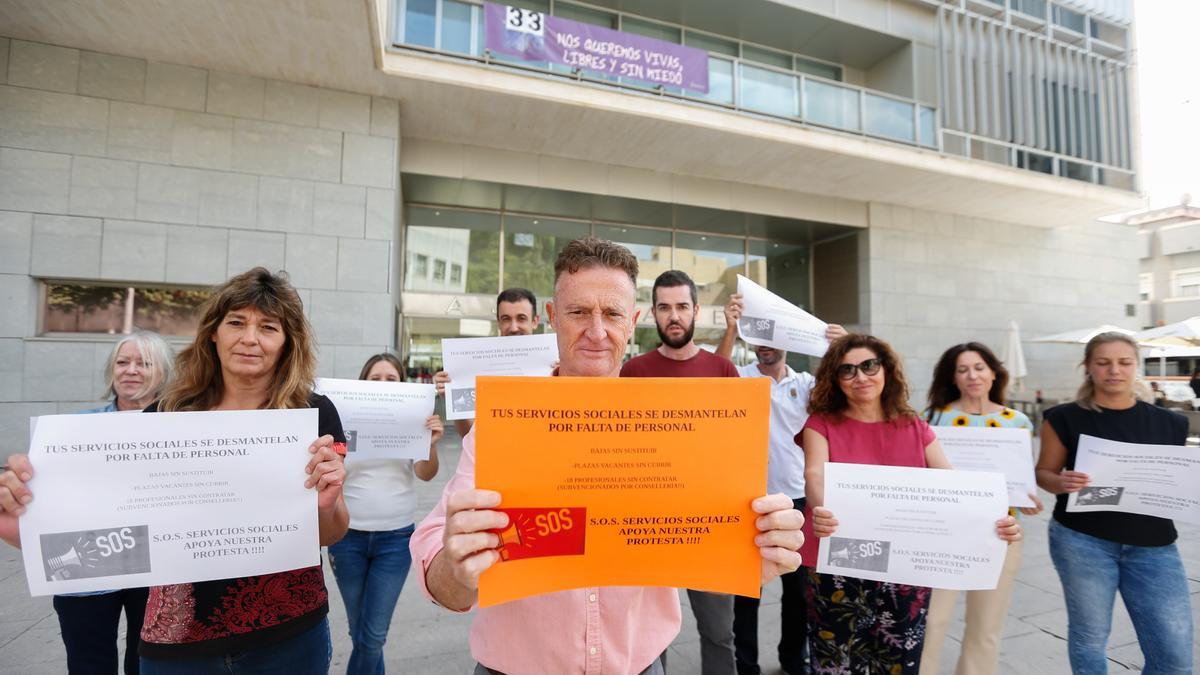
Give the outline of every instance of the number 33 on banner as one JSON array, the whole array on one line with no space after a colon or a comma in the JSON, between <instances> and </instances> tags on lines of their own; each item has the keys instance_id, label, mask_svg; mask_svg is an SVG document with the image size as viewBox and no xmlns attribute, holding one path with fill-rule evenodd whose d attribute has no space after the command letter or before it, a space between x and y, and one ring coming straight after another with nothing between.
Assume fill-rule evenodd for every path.
<instances>
[{"instance_id":1,"label":"number 33 on banner","mask_svg":"<svg viewBox=\"0 0 1200 675\"><path fill-rule=\"evenodd\" d=\"M544 35L544 14L534 11L512 6L506 6L506 16L505 29L530 34L540 37Z\"/></svg>"}]
</instances>

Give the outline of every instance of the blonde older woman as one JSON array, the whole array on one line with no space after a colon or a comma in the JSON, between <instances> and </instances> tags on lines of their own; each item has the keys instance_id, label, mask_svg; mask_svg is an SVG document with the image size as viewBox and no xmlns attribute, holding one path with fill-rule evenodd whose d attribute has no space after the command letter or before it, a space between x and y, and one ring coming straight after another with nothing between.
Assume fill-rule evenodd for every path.
<instances>
[{"instance_id":1,"label":"blonde older woman","mask_svg":"<svg viewBox=\"0 0 1200 675\"><path fill-rule=\"evenodd\" d=\"M151 411L201 411L317 408L319 437L311 445L305 487L315 490L320 546L340 540L348 527L348 514L342 498L344 435L336 409L328 399L312 392L316 361L315 343L298 294L284 275L255 267L220 286L206 302L194 341L179 354L177 374ZM291 675L327 674L332 650L327 620L328 595L319 565L272 574L151 587L139 648L141 673L170 675L227 671L233 663L239 673L287 673ZM35 473L26 455L10 456L8 470L0 474L0 512L19 512L33 497L26 483Z\"/></svg>"},{"instance_id":2,"label":"blonde older woman","mask_svg":"<svg viewBox=\"0 0 1200 675\"><path fill-rule=\"evenodd\" d=\"M56 595L53 600L67 657L68 671L72 673L118 673L118 627L121 614L125 614L127 626L124 671L127 675L139 674L138 644L149 591L145 587L110 591ZM124 411L139 411L156 401L173 375L174 354L169 345L156 333L138 331L119 340L108 357L105 368L106 396L112 398L105 406L81 412L86 413L106 413ZM7 519L10 528L0 522L0 538L19 546L14 519Z\"/></svg>"}]
</instances>

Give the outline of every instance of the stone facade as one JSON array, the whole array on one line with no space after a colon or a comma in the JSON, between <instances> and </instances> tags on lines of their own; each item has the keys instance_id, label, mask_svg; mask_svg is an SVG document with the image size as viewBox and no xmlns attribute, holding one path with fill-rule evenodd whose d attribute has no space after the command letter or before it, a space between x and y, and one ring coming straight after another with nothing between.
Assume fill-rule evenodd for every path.
<instances>
[{"instance_id":1,"label":"stone facade","mask_svg":"<svg viewBox=\"0 0 1200 675\"><path fill-rule=\"evenodd\" d=\"M302 295L320 347L320 375L354 377L366 356L394 345L397 298L391 267L399 241L397 216L399 105L395 100L0 37L0 297L6 310L0 316L0 435L7 439L4 453L26 446L27 416L75 411L93 405L103 393L102 369L114 339L106 337L39 337L42 279L207 287L255 265L288 271Z\"/></svg>"},{"instance_id":2,"label":"stone facade","mask_svg":"<svg viewBox=\"0 0 1200 675\"><path fill-rule=\"evenodd\" d=\"M871 332L891 342L905 359L914 404L923 406L935 363L945 349L960 342L981 341L1000 355L1010 320L1019 323L1028 373L1024 386L1024 399L1040 388L1047 397L1060 398L1073 394L1083 375L1077 367L1083 349L1074 345L1029 343L1033 337L1108 323L1136 328L1136 318L1128 316L1127 309L1137 302L1137 230L1130 226L1101 222L1045 229L877 204L870 205L870 227L865 231L868 285L866 314Z\"/></svg>"}]
</instances>

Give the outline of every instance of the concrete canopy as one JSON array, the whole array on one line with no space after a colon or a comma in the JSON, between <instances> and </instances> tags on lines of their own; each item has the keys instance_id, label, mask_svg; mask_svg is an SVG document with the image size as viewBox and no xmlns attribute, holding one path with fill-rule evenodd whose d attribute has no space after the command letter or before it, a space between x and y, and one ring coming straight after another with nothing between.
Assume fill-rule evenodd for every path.
<instances>
[{"instance_id":1,"label":"concrete canopy","mask_svg":"<svg viewBox=\"0 0 1200 675\"><path fill-rule=\"evenodd\" d=\"M507 149L860 201L883 202L916 208L1039 226L1083 223L1112 212L1135 208L1140 202L1134 193L938 153L660 97L483 66L467 61L385 50L387 0L193 0L185 3L154 0L60 1L10 0L0 5L0 24L11 37L396 98L402 102L402 136Z\"/></svg>"}]
</instances>

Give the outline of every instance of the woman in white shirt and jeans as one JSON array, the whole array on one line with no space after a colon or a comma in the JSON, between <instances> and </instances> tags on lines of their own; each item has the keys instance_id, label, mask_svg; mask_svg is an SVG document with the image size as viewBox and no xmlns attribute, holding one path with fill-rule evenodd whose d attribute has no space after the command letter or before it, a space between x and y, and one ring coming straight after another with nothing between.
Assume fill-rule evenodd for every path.
<instances>
[{"instance_id":1,"label":"woman in white shirt and jeans","mask_svg":"<svg viewBox=\"0 0 1200 675\"><path fill-rule=\"evenodd\" d=\"M416 502L414 477L428 482L439 470L437 444L443 434L443 421L435 414L427 418L425 425L432 433L428 459L415 461L406 459L359 459L348 457L345 462L347 474L343 490L350 516L350 528L343 539L328 548L331 566L346 609L353 648L347 667L347 674L371 675L384 673L383 649L393 613L411 564L409 540L414 529ZM369 358L362 369L359 380L402 381L403 366L394 355L378 354Z\"/></svg>"}]
</instances>

